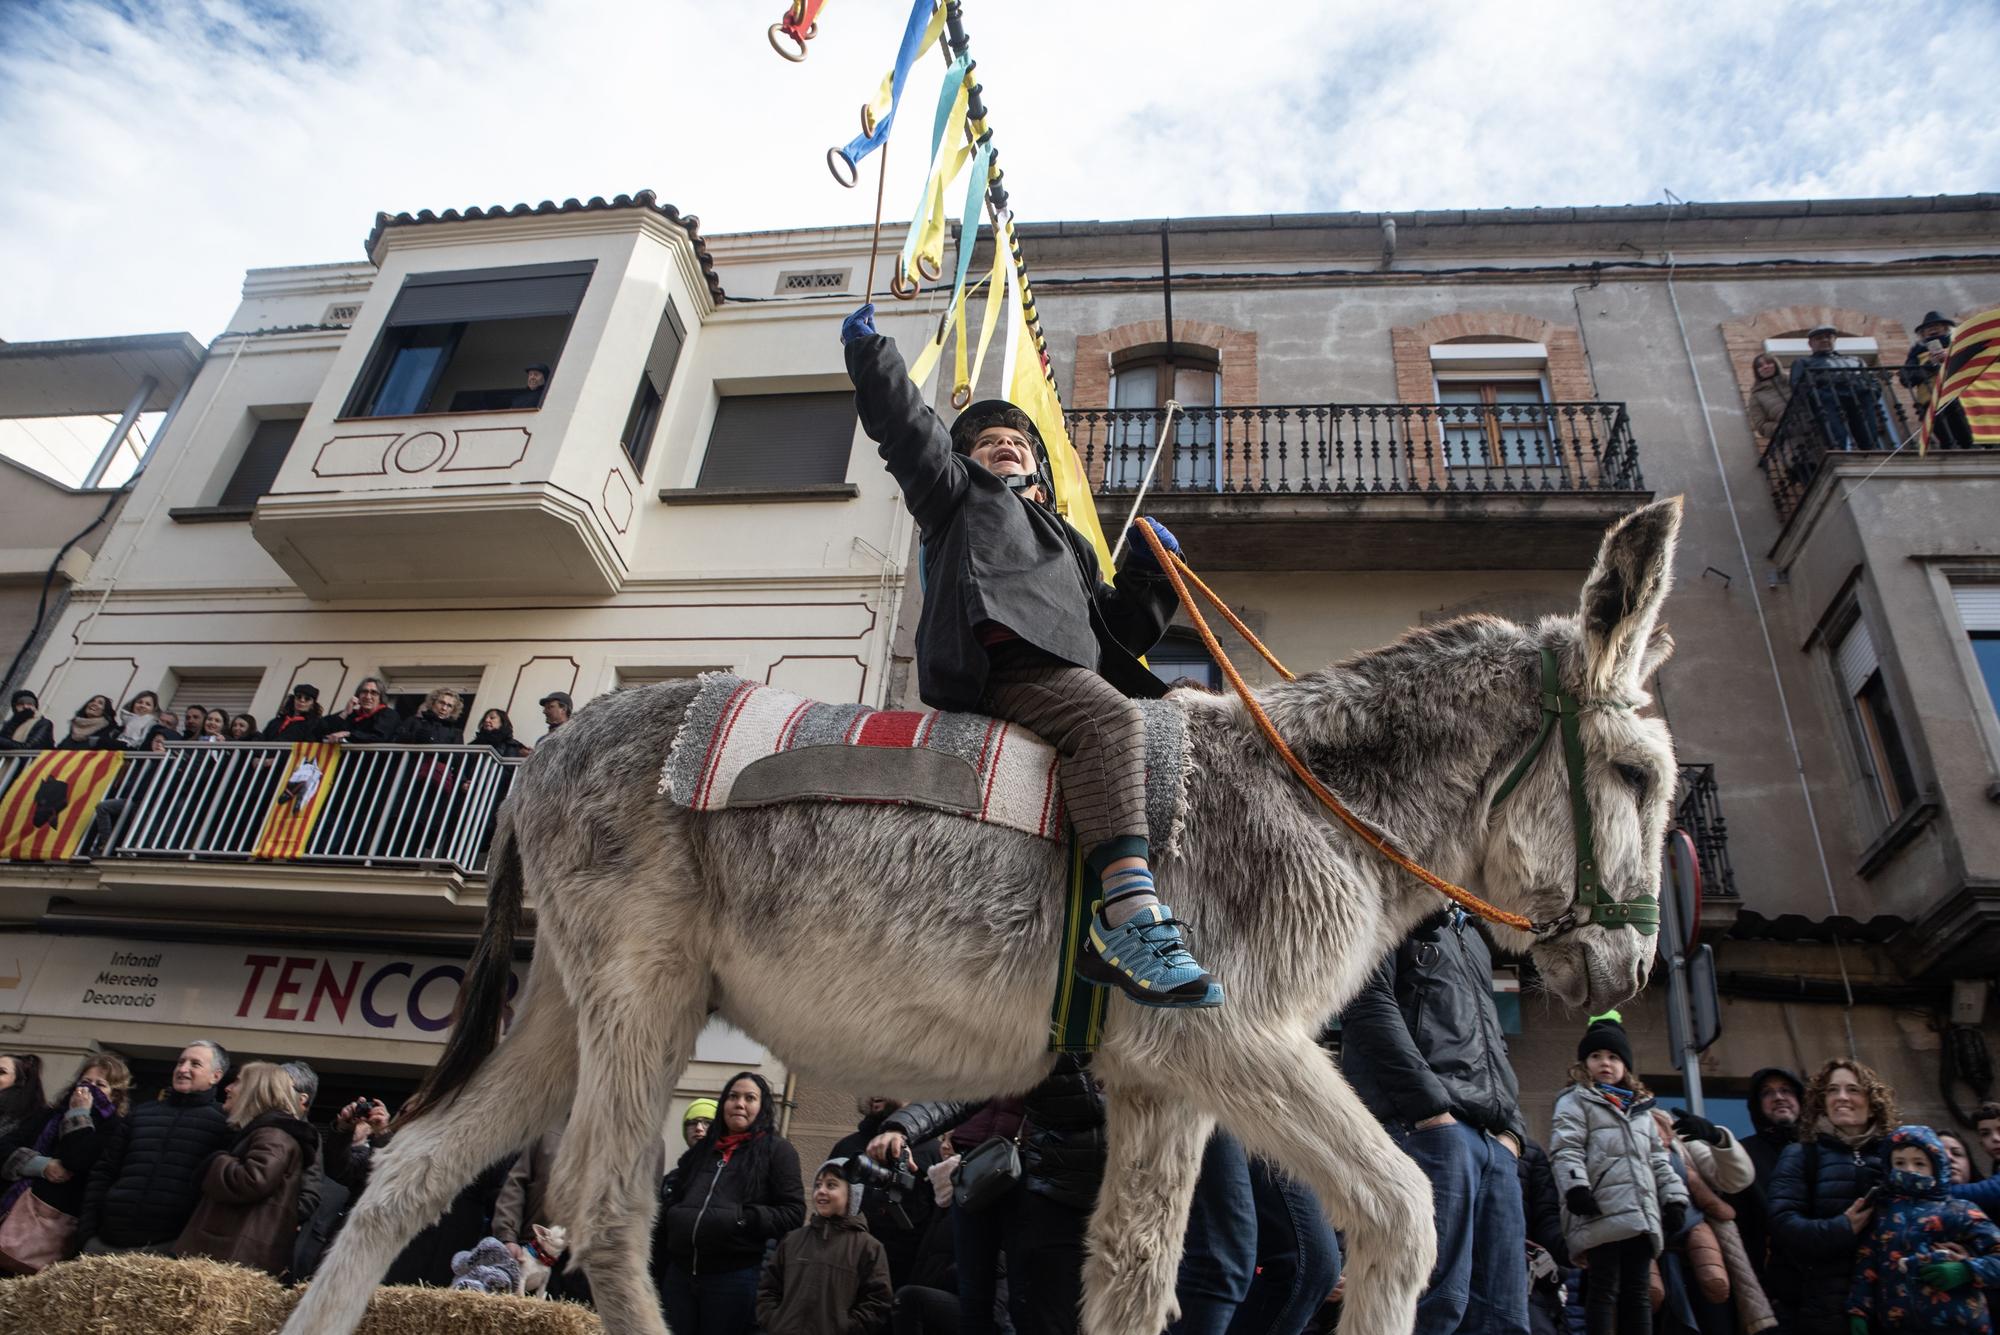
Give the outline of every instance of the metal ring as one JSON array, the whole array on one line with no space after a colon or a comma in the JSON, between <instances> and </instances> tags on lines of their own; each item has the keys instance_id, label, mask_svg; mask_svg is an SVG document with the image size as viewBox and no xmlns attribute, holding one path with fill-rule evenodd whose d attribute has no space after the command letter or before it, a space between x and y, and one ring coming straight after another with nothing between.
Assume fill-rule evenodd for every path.
<instances>
[{"instance_id":1,"label":"metal ring","mask_svg":"<svg viewBox=\"0 0 2000 1335\"><path fill-rule=\"evenodd\" d=\"M827 165L837 183L846 188L854 188L858 182L858 170L845 156L840 147L830 147L827 151Z\"/></svg>"},{"instance_id":2,"label":"metal ring","mask_svg":"<svg viewBox=\"0 0 2000 1335\"><path fill-rule=\"evenodd\" d=\"M774 51L786 60L795 63L801 63L806 59L807 53L804 41L788 32L781 23L773 23L767 31L767 37ZM780 44L781 34L792 39L796 47L796 55Z\"/></svg>"},{"instance_id":3,"label":"metal ring","mask_svg":"<svg viewBox=\"0 0 2000 1335\"><path fill-rule=\"evenodd\" d=\"M915 282L907 279L899 268L891 277L889 285L892 296L899 300L914 300L918 294L919 288Z\"/></svg>"},{"instance_id":4,"label":"metal ring","mask_svg":"<svg viewBox=\"0 0 2000 1335\"><path fill-rule=\"evenodd\" d=\"M972 390L970 384L965 384L954 387L950 399L951 405L958 410L962 410L970 404L972 396Z\"/></svg>"},{"instance_id":5,"label":"metal ring","mask_svg":"<svg viewBox=\"0 0 2000 1335\"><path fill-rule=\"evenodd\" d=\"M863 137L870 137L874 135L877 123L872 110L872 104L864 103L859 110L859 116Z\"/></svg>"},{"instance_id":6,"label":"metal ring","mask_svg":"<svg viewBox=\"0 0 2000 1335\"><path fill-rule=\"evenodd\" d=\"M926 281L935 281L941 277L942 271L941 262L932 260L927 254L919 253L915 258L916 265L920 273Z\"/></svg>"}]
</instances>

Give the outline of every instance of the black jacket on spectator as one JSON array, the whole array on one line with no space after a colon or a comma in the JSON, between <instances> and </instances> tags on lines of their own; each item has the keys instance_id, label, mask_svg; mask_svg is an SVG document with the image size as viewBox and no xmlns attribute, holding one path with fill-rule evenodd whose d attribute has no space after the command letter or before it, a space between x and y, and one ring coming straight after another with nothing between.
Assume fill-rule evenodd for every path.
<instances>
[{"instance_id":1,"label":"black jacket on spectator","mask_svg":"<svg viewBox=\"0 0 2000 1335\"><path fill-rule=\"evenodd\" d=\"M424 745L460 745L464 739L464 723L462 719L447 721L421 709L400 725L395 738L398 743Z\"/></svg>"},{"instance_id":2,"label":"black jacket on spectator","mask_svg":"<svg viewBox=\"0 0 2000 1335\"><path fill-rule=\"evenodd\" d=\"M134 1104L128 1116L105 1136L103 1150L93 1168L79 1218L78 1240L95 1237L112 1247L132 1247L174 1242L201 1199L201 1176L209 1156L232 1145L238 1133L228 1123L214 1089L188 1094L169 1091L161 1100Z\"/></svg>"},{"instance_id":3,"label":"black jacket on spectator","mask_svg":"<svg viewBox=\"0 0 2000 1335\"><path fill-rule=\"evenodd\" d=\"M393 742L401 722L400 716L393 707L385 704L372 711L357 710L350 713L327 715L320 720L314 735L322 739L333 733L344 732L351 734L345 740L351 744L372 744Z\"/></svg>"},{"instance_id":4,"label":"black jacket on spectator","mask_svg":"<svg viewBox=\"0 0 2000 1335\"><path fill-rule=\"evenodd\" d=\"M1025 1189L1079 1211L1093 1208L1106 1165L1105 1105L1102 1092L1082 1058L1065 1054L1050 1075L1024 1096L1023 1132L1020 1147ZM886 1117L883 1129L901 1131L911 1143L933 1139L965 1122L985 1105L980 1101L941 1101L912 1104Z\"/></svg>"},{"instance_id":5,"label":"black jacket on spectator","mask_svg":"<svg viewBox=\"0 0 2000 1335\"><path fill-rule=\"evenodd\" d=\"M1785 1149L1798 1143L1795 1126L1777 1127L1762 1112L1760 1092L1774 1076L1788 1080L1802 1106L1806 1087L1792 1072L1783 1068L1762 1068L1751 1077L1746 1103L1751 1124L1758 1130L1740 1140L1755 1169L1756 1179L1750 1187L1724 1197L1736 1208L1738 1229L1753 1267L1761 1278L1765 1272L1768 1251L1769 1227L1767 1194L1779 1159Z\"/></svg>"},{"instance_id":6,"label":"black jacket on spectator","mask_svg":"<svg viewBox=\"0 0 2000 1335\"><path fill-rule=\"evenodd\" d=\"M920 697L935 709L977 709L990 668L980 626L994 622L1062 661L1095 670L1128 696L1153 699L1165 694L1166 686L1138 660L1162 636L1176 606L1172 585L1148 560L1134 566L1131 552L1114 585L1103 583L1094 548L1051 508L1022 500L995 475L953 449L951 435L912 380L892 339L874 334L850 342L844 351L861 421L895 479L920 530L925 595L916 638Z\"/></svg>"},{"instance_id":7,"label":"black jacket on spectator","mask_svg":"<svg viewBox=\"0 0 2000 1335\"><path fill-rule=\"evenodd\" d=\"M261 735L262 740L276 742L310 742L317 739L323 718L296 714L282 714L273 718L265 727Z\"/></svg>"},{"instance_id":8,"label":"black jacket on spectator","mask_svg":"<svg viewBox=\"0 0 2000 1335\"><path fill-rule=\"evenodd\" d=\"M58 1137L50 1148L50 1157L59 1162L71 1177L61 1184L37 1177L29 1189L43 1202L73 1217L80 1215L92 1172L106 1145L116 1134L124 1119L114 1112L102 1120L86 1112L82 1117L70 1116L66 1107L51 1113L52 1118L61 1119Z\"/></svg>"},{"instance_id":9,"label":"black jacket on spectator","mask_svg":"<svg viewBox=\"0 0 2000 1335\"><path fill-rule=\"evenodd\" d=\"M32 750L51 749L54 744L53 723L33 710L14 710L7 719L0 722L0 750Z\"/></svg>"},{"instance_id":10,"label":"black jacket on spectator","mask_svg":"<svg viewBox=\"0 0 2000 1335\"><path fill-rule=\"evenodd\" d=\"M1563 1225L1561 1203L1550 1160L1544 1146L1530 1139L1523 1141L1516 1172L1522 1189L1527 1239L1549 1251L1560 1271L1570 1267ZM1560 1272L1552 1279L1532 1278L1529 1294L1530 1326L1535 1335L1550 1335L1563 1329L1563 1292Z\"/></svg>"},{"instance_id":11,"label":"black jacket on spectator","mask_svg":"<svg viewBox=\"0 0 2000 1335\"><path fill-rule=\"evenodd\" d=\"M1492 955L1484 937L1462 912L1452 908L1424 922L1381 963L1341 1016L1341 1064L1345 1074L1379 1121L1410 1126L1445 1112L1488 1132L1510 1132L1525 1142L1525 1124L1518 1106L1518 1085L1492 996Z\"/></svg>"},{"instance_id":12,"label":"black jacket on spectator","mask_svg":"<svg viewBox=\"0 0 2000 1335\"><path fill-rule=\"evenodd\" d=\"M1847 1335L1846 1301L1859 1239L1842 1214L1859 1198L1885 1180L1881 1137L1854 1148L1823 1134L1817 1140L1788 1147L1779 1160L1766 1194L1769 1209L1770 1255L1763 1283L1786 1335Z\"/></svg>"},{"instance_id":13,"label":"black jacket on spectator","mask_svg":"<svg viewBox=\"0 0 2000 1335\"><path fill-rule=\"evenodd\" d=\"M107 717L101 720L89 720L97 725L80 738L74 724L81 720L72 720L54 749L76 750L124 749L121 737L121 730L115 717Z\"/></svg>"},{"instance_id":14,"label":"black jacket on spectator","mask_svg":"<svg viewBox=\"0 0 2000 1335\"><path fill-rule=\"evenodd\" d=\"M806 1212L799 1159L792 1144L774 1132L765 1132L737 1148L726 1163L712 1148L686 1165L684 1181L674 1176L654 1235L655 1270L667 1261L706 1274L757 1267L762 1263L767 1244L781 1238L804 1223Z\"/></svg>"}]
</instances>

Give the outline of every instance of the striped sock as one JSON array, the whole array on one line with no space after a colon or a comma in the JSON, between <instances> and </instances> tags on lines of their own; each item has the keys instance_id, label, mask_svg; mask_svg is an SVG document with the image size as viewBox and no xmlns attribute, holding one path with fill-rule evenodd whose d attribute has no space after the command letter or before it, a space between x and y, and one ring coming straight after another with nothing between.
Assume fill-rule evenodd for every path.
<instances>
[{"instance_id":1,"label":"striped sock","mask_svg":"<svg viewBox=\"0 0 2000 1335\"><path fill-rule=\"evenodd\" d=\"M1136 867L1109 874L1103 880L1102 909L1106 923L1115 927L1123 924L1145 909L1159 903L1149 868Z\"/></svg>"}]
</instances>

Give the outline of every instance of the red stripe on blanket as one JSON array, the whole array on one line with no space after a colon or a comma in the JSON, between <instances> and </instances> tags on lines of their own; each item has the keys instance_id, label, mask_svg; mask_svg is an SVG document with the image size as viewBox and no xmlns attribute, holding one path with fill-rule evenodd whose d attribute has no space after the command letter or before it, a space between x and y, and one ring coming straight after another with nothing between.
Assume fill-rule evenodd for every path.
<instances>
[{"instance_id":1,"label":"red stripe on blanket","mask_svg":"<svg viewBox=\"0 0 2000 1335\"><path fill-rule=\"evenodd\" d=\"M705 758L702 778L696 789L694 803L698 806L706 801L708 790L719 767L731 733L739 716L756 688L752 683L745 682L733 692L723 711L722 722L712 735L709 753Z\"/></svg>"},{"instance_id":2,"label":"red stripe on blanket","mask_svg":"<svg viewBox=\"0 0 2000 1335\"><path fill-rule=\"evenodd\" d=\"M788 751L797 728L814 704L811 700L802 700L780 727L777 739L773 749L774 753Z\"/></svg>"},{"instance_id":3,"label":"red stripe on blanket","mask_svg":"<svg viewBox=\"0 0 2000 1335\"><path fill-rule=\"evenodd\" d=\"M984 767L985 786L980 817L982 821L987 820L994 790L1000 770L1000 759L1004 751L1008 729L1004 724L997 728L997 739L991 753L991 764Z\"/></svg>"},{"instance_id":4,"label":"red stripe on blanket","mask_svg":"<svg viewBox=\"0 0 2000 1335\"><path fill-rule=\"evenodd\" d=\"M861 746L905 749L913 746L918 733L928 715L912 711L881 711L865 716L856 743Z\"/></svg>"}]
</instances>

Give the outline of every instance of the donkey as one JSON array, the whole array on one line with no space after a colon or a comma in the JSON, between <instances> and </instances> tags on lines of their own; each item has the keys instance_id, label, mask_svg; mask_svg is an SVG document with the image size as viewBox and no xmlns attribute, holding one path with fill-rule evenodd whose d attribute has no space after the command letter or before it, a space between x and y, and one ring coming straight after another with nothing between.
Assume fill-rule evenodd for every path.
<instances>
[{"instance_id":1,"label":"donkey","mask_svg":"<svg viewBox=\"0 0 2000 1335\"><path fill-rule=\"evenodd\" d=\"M608 1332L664 1333L646 1262L658 1182L646 1166L700 1029L718 1013L808 1076L922 1097L975 1097L1028 1089L1048 1072L1048 1000L1059 949L1064 850L1021 833L912 808L817 803L694 814L656 795L656 773L694 689L671 682L602 698L534 751L500 821L487 917L455 1027L414 1115L385 1150L335 1249L284 1330L290 1335L348 1335L393 1256L481 1168L567 1119L551 1211L566 1222ZM1082 1327L1090 1335L1156 1335L1175 1318L1174 1284L1202 1146L1216 1124L1313 1190L1348 1242L1345 1329L1359 1335L1404 1335L1436 1257L1429 1183L1358 1099L1316 1037L1392 945L1445 903L1327 816L1228 697L1181 691L1195 769L1179 848L1158 863L1163 895L1193 926L1229 1000L1209 1012L1148 1010L1115 996L1094 1068L1107 1092L1110 1164L1089 1226ZM1529 627L1482 615L1415 630L1389 646L1259 693L1260 702L1305 763L1365 820L1427 866L1548 927L1495 930L1502 948L1532 953L1545 988L1566 1005L1608 1009L1645 985L1654 944L1650 935L1571 916L1579 858L1562 747L1542 748L1503 804L1494 797L1538 735L1543 647L1554 650L1564 688L1583 701L1584 789L1607 903L1654 895L1676 769L1664 724L1638 714L1645 680L1672 649L1656 615L1667 592L1681 505L1677 498L1633 511L1607 533L1575 615ZM528 888L539 913L533 968L504 1039L499 1037L512 941ZM974 965L940 966L928 954L933 933L982 942Z\"/></svg>"}]
</instances>

